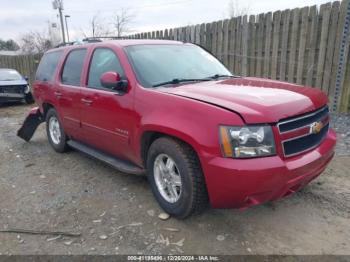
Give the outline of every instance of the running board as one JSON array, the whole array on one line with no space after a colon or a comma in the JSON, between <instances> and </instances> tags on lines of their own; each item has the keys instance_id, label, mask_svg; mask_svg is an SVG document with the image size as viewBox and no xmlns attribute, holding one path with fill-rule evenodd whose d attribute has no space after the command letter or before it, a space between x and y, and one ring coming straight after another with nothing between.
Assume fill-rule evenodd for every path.
<instances>
[{"instance_id":1,"label":"running board","mask_svg":"<svg viewBox=\"0 0 350 262\"><path fill-rule=\"evenodd\" d=\"M66 141L69 146L90 156L103 162L113 167L122 172L130 174L142 175L145 174L145 170L127 161L123 160L117 158L102 152L84 144L73 140Z\"/></svg>"}]
</instances>

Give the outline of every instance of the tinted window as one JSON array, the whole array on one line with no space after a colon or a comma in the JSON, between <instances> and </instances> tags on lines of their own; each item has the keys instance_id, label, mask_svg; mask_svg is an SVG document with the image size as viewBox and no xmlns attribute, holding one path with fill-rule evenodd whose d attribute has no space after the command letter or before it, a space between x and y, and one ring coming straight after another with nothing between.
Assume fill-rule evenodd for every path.
<instances>
[{"instance_id":1,"label":"tinted window","mask_svg":"<svg viewBox=\"0 0 350 262\"><path fill-rule=\"evenodd\" d=\"M118 58L114 52L112 50L104 48L99 48L94 51L93 56L91 62L89 74L88 85L90 87L98 88L102 88L102 85L100 81L100 77L101 77L103 73L110 71L119 73L122 77L124 74Z\"/></svg>"},{"instance_id":2,"label":"tinted window","mask_svg":"<svg viewBox=\"0 0 350 262\"><path fill-rule=\"evenodd\" d=\"M84 60L86 53L86 49L77 49L79 50L74 50L69 53L65 63L62 75L62 83L68 85L76 86L80 86L81 73L82 71Z\"/></svg>"},{"instance_id":3,"label":"tinted window","mask_svg":"<svg viewBox=\"0 0 350 262\"><path fill-rule=\"evenodd\" d=\"M36 75L36 80L43 81L51 81L54 75L56 67L57 67L62 51L58 51L54 52L46 53L41 60L41 61L38 67Z\"/></svg>"}]
</instances>

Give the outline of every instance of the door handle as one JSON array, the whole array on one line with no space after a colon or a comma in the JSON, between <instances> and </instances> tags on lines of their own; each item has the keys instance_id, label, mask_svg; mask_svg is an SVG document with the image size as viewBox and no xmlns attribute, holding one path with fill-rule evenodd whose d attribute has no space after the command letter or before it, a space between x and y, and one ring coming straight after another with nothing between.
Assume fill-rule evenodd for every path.
<instances>
[{"instance_id":1,"label":"door handle","mask_svg":"<svg viewBox=\"0 0 350 262\"><path fill-rule=\"evenodd\" d=\"M90 106L91 105L93 101L88 99L82 98L81 101L86 105Z\"/></svg>"},{"instance_id":2,"label":"door handle","mask_svg":"<svg viewBox=\"0 0 350 262\"><path fill-rule=\"evenodd\" d=\"M62 97L62 93L61 93L57 91L55 91L54 94L58 100L59 99Z\"/></svg>"}]
</instances>

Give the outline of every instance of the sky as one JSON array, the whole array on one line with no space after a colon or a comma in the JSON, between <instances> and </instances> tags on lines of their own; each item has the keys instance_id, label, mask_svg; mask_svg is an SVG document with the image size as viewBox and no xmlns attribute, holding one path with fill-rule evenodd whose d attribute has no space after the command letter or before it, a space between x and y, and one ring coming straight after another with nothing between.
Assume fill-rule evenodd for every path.
<instances>
[{"instance_id":1,"label":"sky","mask_svg":"<svg viewBox=\"0 0 350 262\"><path fill-rule=\"evenodd\" d=\"M69 32L71 40L81 38L83 31L88 32L89 22L95 14L99 14L100 19L108 26L112 26L112 15L122 9L128 9L134 16L133 21L130 27L134 32L140 32L164 29L209 22L223 19L228 17L228 7L230 1L235 1L236 5L241 9L248 9L250 14L257 14L272 11L288 9L305 6L318 5L329 2L329 0L126 0L64 0L64 14L69 15L68 22ZM52 8L52 0L0 0L0 39L6 40L11 38L18 41L23 33L34 31L48 31L49 24L48 21L59 23L57 16L58 12Z\"/></svg>"}]
</instances>

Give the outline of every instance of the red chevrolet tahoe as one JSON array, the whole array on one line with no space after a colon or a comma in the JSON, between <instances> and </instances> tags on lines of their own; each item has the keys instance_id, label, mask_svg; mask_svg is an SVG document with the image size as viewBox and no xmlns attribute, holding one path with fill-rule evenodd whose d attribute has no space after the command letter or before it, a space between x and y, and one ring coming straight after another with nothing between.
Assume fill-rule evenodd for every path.
<instances>
[{"instance_id":1,"label":"red chevrolet tahoe","mask_svg":"<svg viewBox=\"0 0 350 262\"><path fill-rule=\"evenodd\" d=\"M322 173L333 156L337 136L329 126L329 111L327 105L327 96L318 89L264 79L234 76L216 58L199 46L175 41L141 40L115 40L56 48L47 52L41 60L33 87L34 96L39 108L33 109L29 115L39 115L38 122L46 122L47 135L50 145L58 152L64 152L69 146L105 162L126 173L140 174L146 173L155 197L163 209L170 214L179 218L184 218L203 209L209 202L213 208L243 208L281 198L298 190Z\"/></svg>"}]
</instances>

